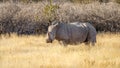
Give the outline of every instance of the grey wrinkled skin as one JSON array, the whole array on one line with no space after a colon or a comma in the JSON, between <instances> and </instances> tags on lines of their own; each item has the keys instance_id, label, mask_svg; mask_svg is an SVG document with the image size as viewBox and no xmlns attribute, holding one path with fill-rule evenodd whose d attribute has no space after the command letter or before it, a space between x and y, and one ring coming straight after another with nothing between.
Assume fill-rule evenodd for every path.
<instances>
[{"instance_id":1,"label":"grey wrinkled skin","mask_svg":"<svg viewBox=\"0 0 120 68\"><path fill-rule=\"evenodd\" d=\"M47 38L46 42L49 43L53 43L51 42L55 39L59 41L63 41L62 42L64 45L69 44L85 43L91 43L93 46L96 42L96 37L97 33L95 28L89 23L85 23L75 22L67 24L68 23L60 23L54 22L48 27Z\"/></svg>"}]
</instances>

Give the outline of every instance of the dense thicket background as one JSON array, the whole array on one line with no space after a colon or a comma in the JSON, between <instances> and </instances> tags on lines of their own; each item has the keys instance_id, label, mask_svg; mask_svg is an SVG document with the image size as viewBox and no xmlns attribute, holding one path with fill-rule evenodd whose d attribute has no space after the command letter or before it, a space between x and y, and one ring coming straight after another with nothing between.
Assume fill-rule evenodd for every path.
<instances>
[{"instance_id":1,"label":"dense thicket background","mask_svg":"<svg viewBox=\"0 0 120 68\"><path fill-rule=\"evenodd\" d=\"M74 2L79 3L88 3L96 1L107 3L108 2L112 2L110 1L120 3L120 0L53 0L51 1L57 2L72 2L76 3ZM2 2L7 2L5 1L14 2L25 2L23 3L27 2L25 3L32 2L36 2L45 1L49 1L51 0L0 0Z\"/></svg>"},{"instance_id":2,"label":"dense thicket background","mask_svg":"<svg viewBox=\"0 0 120 68\"><path fill-rule=\"evenodd\" d=\"M16 33L20 35L21 34L42 34L47 32L47 27L48 27L50 23L49 21L55 20L66 23L66 22L68 23L77 21L84 22L89 22L95 27L97 31L112 32L120 32L120 6L119 2L120 0L43 0L45 1L41 0L1 0L0 7L0 34L4 34L8 33L8 34L12 33Z\"/></svg>"}]
</instances>

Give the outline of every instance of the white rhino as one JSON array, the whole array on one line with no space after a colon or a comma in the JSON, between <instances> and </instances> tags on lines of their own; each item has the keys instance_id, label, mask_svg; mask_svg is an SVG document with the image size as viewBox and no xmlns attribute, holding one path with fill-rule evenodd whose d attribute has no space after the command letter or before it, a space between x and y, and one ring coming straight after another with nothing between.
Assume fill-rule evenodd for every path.
<instances>
[{"instance_id":1,"label":"white rhino","mask_svg":"<svg viewBox=\"0 0 120 68\"><path fill-rule=\"evenodd\" d=\"M71 23L66 23L52 22L52 23L48 28L47 37L46 42L49 43L53 43L51 42L55 39L59 41L62 41L64 45L69 44L84 43L82 42L87 43L92 43L93 46L96 42L96 37L97 33L95 28L89 23L86 22L86 23L75 22Z\"/></svg>"}]
</instances>

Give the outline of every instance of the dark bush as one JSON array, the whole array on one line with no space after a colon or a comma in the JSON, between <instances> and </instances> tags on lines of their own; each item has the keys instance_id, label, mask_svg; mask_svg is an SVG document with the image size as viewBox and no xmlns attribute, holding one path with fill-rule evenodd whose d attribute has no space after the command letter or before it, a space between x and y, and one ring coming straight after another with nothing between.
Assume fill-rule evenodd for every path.
<instances>
[{"instance_id":1,"label":"dark bush","mask_svg":"<svg viewBox=\"0 0 120 68\"><path fill-rule=\"evenodd\" d=\"M16 4L10 3L1 3L0 6L0 34L4 34L9 33L7 34L13 33L17 33L18 35L25 34L29 35L30 34L45 34L50 23L49 21L56 20L57 20L61 22L66 22L68 23L77 21L84 22L89 22L95 27L97 31L112 32L120 32L120 5L116 3L113 3L101 4L97 2L88 4L80 4L68 3L58 4L56 6L54 2L52 6L51 6L46 2L41 2L37 3L25 4L20 3ZM47 8L50 7L52 8Z\"/></svg>"}]
</instances>

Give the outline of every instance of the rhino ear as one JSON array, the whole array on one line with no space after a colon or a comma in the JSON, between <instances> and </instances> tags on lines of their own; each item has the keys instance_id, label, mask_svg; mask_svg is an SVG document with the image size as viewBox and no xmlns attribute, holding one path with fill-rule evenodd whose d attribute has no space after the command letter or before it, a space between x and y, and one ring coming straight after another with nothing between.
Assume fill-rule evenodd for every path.
<instances>
[{"instance_id":1,"label":"rhino ear","mask_svg":"<svg viewBox=\"0 0 120 68\"><path fill-rule=\"evenodd\" d=\"M58 22L57 22L53 25L56 26L60 23Z\"/></svg>"},{"instance_id":2,"label":"rhino ear","mask_svg":"<svg viewBox=\"0 0 120 68\"><path fill-rule=\"evenodd\" d=\"M58 22L56 20L51 23L53 26L59 25L58 24Z\"/></svg>"}]
</instances>

